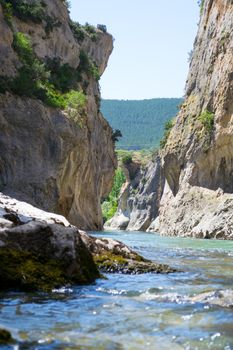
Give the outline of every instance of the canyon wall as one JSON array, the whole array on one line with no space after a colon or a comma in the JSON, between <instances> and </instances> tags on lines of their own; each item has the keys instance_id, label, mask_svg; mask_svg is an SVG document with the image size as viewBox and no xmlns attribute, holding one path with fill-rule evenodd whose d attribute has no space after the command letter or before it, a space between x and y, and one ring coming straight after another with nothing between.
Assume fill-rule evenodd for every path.
<instances>
[{"instance_id":1,"label":"canyon wall","mask_svg":"<svg viewBox=\"0 0 233 350\"><path fill-rule=\"evenodd\" d=\"M123 186L119 200L117 212L112 219L105 223L105 229L136 231L146 231L154 220L157 218L159 209L160 201L163 191L165 181L162 167L161 166L161 158L158 156L154 156L152 161L151 161L144 167L138 163L132 162L124 166L124 172L126 176L126 182Z\"/></svg>"},{"instance_id":2,"label":"canyon wall","mask_svg":"<svg viewBox=\"0 0 233 350\"><path fill-rule=\"evenodd\" d=\"M201 6L201 14L198 32L191 57L190 68L186 86L185 100L165 142L165 147L161 149L156 161L150 164L126 185L119 201L118 211L112 220L106 224L106 228L134 230L146 230L154 232L159 232L164 235L188 236L202 238L233 239L233 94L233 2L229 0L204 0Z\"/></svg>"},{"instance_id":3,"label":"canyon wall","mask_svg":"<svg viewBox=\"0 0 233 350\"><path fill-rule=\"evenodd\" d=\"M171 132L164 150L162 151L163 165L166 181L165 190L161 201L159 221L159 231L163 234L213 238L233 238L233 114L233 2L229 0L204 0L198 33L195 41L186 88L186 97Z\"/></svg>"},{"instance_id":4,"label":"canyon wall","mask_svg":"<svg viewBox=\"0 0 233 350\"><path fill-rule=\"evenodd\" d=\"M113 38L104 28L98 29L89 27L85 30L74 25L70 19L65 2L61 0L46 0L41 3L41 8L38 12L41 18L26 15L19 9L8 11L4 3L0 2L0 159L0 191L48 211L53 211L63 215L73 224L82 229L94 230L102 228L101 199L107 196L111 188L116 164L116 160L112 138L112 129L99 111L100 97L100 90L97 75L102 75L107 65L108 60L113 48ZM64 85L64 72L73 72L77 77L76 90L81 91L86 103L77 114L73 108L68 109L56 108L43 102L41 98L23 92L24 82L22 78L17 91L15 85L11 89L12 84L6 86L6 82L17 78L25 67L20 53L24 60L28 60L23 47L17 48L15 43L16 33L23 33L22 41L26 38L31 45L35 59L33 64L56 64L60 74L59 78ZM53 92L49 84L45 83L44 92L48 88Z\"/></svg>"}]
</instances>

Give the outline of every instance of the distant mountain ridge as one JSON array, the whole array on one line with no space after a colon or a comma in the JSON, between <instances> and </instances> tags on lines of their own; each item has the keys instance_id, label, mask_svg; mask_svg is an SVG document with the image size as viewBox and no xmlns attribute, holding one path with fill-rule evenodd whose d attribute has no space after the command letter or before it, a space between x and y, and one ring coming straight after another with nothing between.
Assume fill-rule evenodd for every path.
<instances>
[{"instance_id":1,"label":"distant mountain ridge","mask_svg":"<svg viewBox=\"0 0 233 350\"><path fill-rule=\"evenodd\" d=\"M183 98L153 98L155 99L135 100L115 100L103 99L101 102L101 110L104 116L109 122L113 129L120 129L123 136L117 144L117 148L121 149L134 150L146 149L159 147L159 144L164 132L164 124L178 113L178 106L183 102Z\"/></svg>"}]
</instances>

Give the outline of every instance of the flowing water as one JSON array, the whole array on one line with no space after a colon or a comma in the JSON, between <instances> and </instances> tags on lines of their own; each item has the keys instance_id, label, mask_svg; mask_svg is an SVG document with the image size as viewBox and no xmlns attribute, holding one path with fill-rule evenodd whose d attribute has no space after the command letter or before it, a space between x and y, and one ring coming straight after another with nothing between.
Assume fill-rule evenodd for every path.
<instances>
[{"instance_id":1,"label":"flowing water","mask_svg":"<svg viewBox=\"0 0 233 350\"><path fill-rule=\"evenodd\" d=\"M139 233L101 232L94 235L110 237L123 241L144 256L158 262L165 263L184 271L166 275L149 274L139 275L132 275L108 274L106 279L98 280L94 285L57 290L50 295L38 294L10 293L0 294L0 326L9 329L18 341L18 345L6 347L0 346L1 349L36 349L40 350L91 349L107 349L111 350L124 349L162 349L174 350L183 349L221 349L228 350L233 349L233 308L217 305L203 301L193 301L192 297L201 293L222 290L232 293L233 271L233 242L161 237L155 234Z\"/></svg>"}]
</instances>

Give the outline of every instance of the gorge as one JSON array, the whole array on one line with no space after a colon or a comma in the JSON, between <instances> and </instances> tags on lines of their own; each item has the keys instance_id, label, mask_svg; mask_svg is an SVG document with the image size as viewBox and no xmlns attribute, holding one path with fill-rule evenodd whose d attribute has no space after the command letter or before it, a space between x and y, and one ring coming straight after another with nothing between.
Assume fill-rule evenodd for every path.
<instances>
[{"instance_id":1,"label":"gorge","mask_svg":"<svg viewBox=\"0 0 233 350\"><path fill-rule=\"evenodd\" d=\"M156 231L163 235L186 236L205 238L233 239L232 190L232 142L233 108L232 101L233 81L232 77L233 71L232 39L233 31L233 14L231 1L204 1L200 20L198 33L195 41L186 88L186 95L185 100L168 134L164 147L148 166L146 170L142 169L126 188L120 197L118 210L113 219L105 224L107 228Z\"/></svg>"},{"instance_id":2,"label":"gorge","mask_svg":"<svg viewBox=\"0 0 233 350\"><path fill-rule=\"evenodd\" d=\"M232 328L233 320L232 308L233 304L232 276L233 266L233 161L233 0L205 0L201 2L201 14L198 32L194 45L184 99L176 118L168 122L158 150L137 156L131 154L121 157L123 176L126 180L114 205L118 205L115 215L103 225L103 216L101 205L111 194L118 165L116 143L119 132L111 128L107 117L101 113L101 100L99 80L106 68L113 49L113 38L104 25L81 25L70 18L68 2L61 0L0 0L0 295L0 350L122 349L229 350L233 348ZM135 139L127 147L135 147ZM172 98L173 111L177 109Z\"/></svg>"}]
</instances>

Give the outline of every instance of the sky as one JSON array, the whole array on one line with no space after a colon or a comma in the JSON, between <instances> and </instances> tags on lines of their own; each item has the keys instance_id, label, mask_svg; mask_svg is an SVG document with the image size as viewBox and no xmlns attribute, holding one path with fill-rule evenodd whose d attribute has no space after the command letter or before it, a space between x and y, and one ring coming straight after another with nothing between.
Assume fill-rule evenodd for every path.
<instances>
[{"instance_id":1,"label":"sky","mask_svg":"<svg viewBox=\"0 0 233 350\"><path fill-rule=\"evenodd\" d=\"M188 70L188 54L192 49L199 19L199 8L196 0L79 0L71 0L71 18L83 25L87 22L94 25L105 24L108 30L114 37L114 50L109 60L108 66L100 81L102 97L106 99L145 99L163 97L183 97Z\"/></svg>"}]
</instances>

